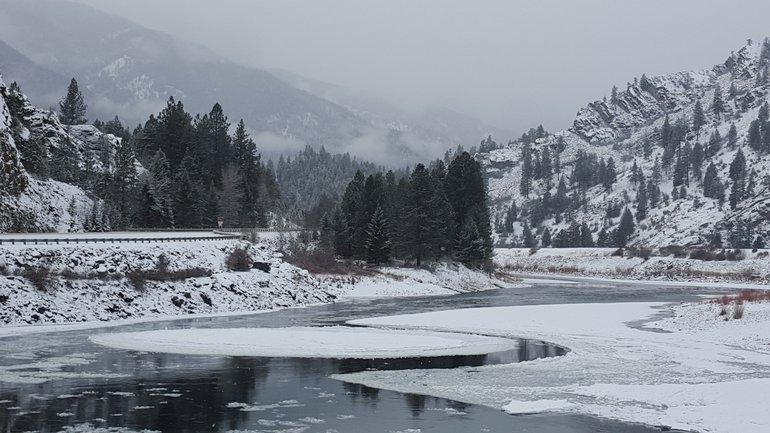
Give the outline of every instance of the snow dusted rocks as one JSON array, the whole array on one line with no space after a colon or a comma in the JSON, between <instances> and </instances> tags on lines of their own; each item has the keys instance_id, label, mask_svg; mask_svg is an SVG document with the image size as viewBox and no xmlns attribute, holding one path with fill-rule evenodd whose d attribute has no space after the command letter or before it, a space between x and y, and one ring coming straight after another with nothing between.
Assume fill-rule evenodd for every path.
<instances>
[{"instance_id":1,"label":"snow dusted rocks","mask_svg":"<svg viewBox=\"0 0 770 433\"><path fill-rule=\"evenodd\" d=\"M334 301L336 292L327 289L328 285L311 276L308 272L290 265L275 257L272 250L263 245L250 246L249 250L254 261L271 264L269 273L256 269L246 272L229 272L224 265L225 257L237 245L246 246L238 241L185 242L157 244L111 244L59 246L0 246L0 268L7 276L0 276L0 324L15 325L93 321L104 321L132 318L256 311ZM124 276L131 271L155 269L161 254L168 259L170 271L200 268L211 275L176 281L147 281L139 288ZM28 278L13 276L27 265L50 269L51 275L43 284L43 289L34 286Z\"/></svg>"}]
</instances>

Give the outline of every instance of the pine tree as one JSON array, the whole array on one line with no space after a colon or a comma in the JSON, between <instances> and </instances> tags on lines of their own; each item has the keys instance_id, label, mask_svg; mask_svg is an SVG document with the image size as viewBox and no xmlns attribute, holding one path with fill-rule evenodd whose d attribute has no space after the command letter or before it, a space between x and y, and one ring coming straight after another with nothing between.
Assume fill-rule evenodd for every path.
<instances>
[{"instance_id":1,"label":"pine tree","mask_svg":"<svg viewBox=\"0 0 770 433\"><path fill-rule=\"evenodd\" d=\"M607 228L602 227L602 228L599 232L597 238L597 246L600 247L606 247L610 246L610 242L609 235L606 229Z\"/></svg>"},{"instance_id":2,"label":"pine tree","mask_svg":"<svg viewBox=\"0 0 770 433\"><path fill-rule=\"evenodd\" d=\"M525 222L523 227L522 236L522 240L524 248L534 248L536 245L536 243L529 225Z\"/></svg>"},{"instance_id":3,"label":"pine tree","mask_svg":"<svg viewBox=\"0 0 770 433\"><path fill-rule=\"evenodd\" d=\"M700 100L698 100L695 105L693 113L693 128L696 132L696 140L698 139L701 127L706 124L706 120L702 105Z\"/></svg>"},{"instance_id":4,"label":"pine tree","mask_svg":"<svg viewBox=\"0 0 770 433\"><path fill-rule=\"evenodd\" d=\"M593 236L591 231L586 222L583 222L580 227L580 246L589 248L595 246Z\"/></svg>"},{"instance_id":5,"label":"pine tree","mask_svg":"<svg viewBox=\"0 0 770 433\"><path fill-rule=\"evenodd\" d=\"M552 241L551 236L551 232L549 228L545 227L541 236L541 243L542 247L547 247L551 246Z\"/></svg>"},{"instance_id":6,"label":"pine tree","mask_svg":"<svg viewBox=\"0 0 770 433\"><path fill-rule=\"evenodd\" d=\"M513 225L516 220L518 215L518 211L515 199L506 213L504 224L505 231L508 233L513 233Z\"/></svg>"},{"instance_id":7,"label":"pine tree","mask_svg":"<svg viewBox=\"0 0 770 433\"><path fill-rule=\"evenodd\" d=\"M728 146L730 149L734 149L737 145L738 138L737 135L737 130L735 124L733 123L730 128L728 134L728 138L727 142Z\"/></svg>"},{"instance_id":8,"label":"pine tree","mask_svg":"<svg viewBox=\"0 0 770 433\"><path fill-rule=\"evenodd\" d=\"M762 138L760 122L757 120L753 120L750 125L748 133L747 143L750 148L755 151L760 152L762 149Z\"/></svg>"},{"instance_id":9,"label":"pine tree","mask_svg":"<svg viewBox=\"0 0 770 433\"><path fill-rule=\"evenodd\" d=\"M66 96L59 102L60 114L60 120L63 125L78 125L87 123L86 114L87 105L85 104L83 96L79 89L77 81L73 77L68 87Z\"/></svg>"},{"instance_id":10,"label":"pine tree","mask_svg":"<svg viewBox=\"0 0 770 433\"><path fill-rule=\"evenodd\" d=\"M722 93L720 85L716 85L715 88L711 108L715 116L719 119L721 119L721 114L725 111L725 107L724 102L722 98Z\"/></svg>"},{"instance_id":11,"label":"pine tree","mask_svg":"<svg viewBox=\"0 0 770 433\"><path fill-rule=\"evenodd\" d=\"M610 101L612 105L617 105L618 101L618 91L617 87L613 85L611 92L611 96Z\"/></svg>"},{"instance_id":12,"label":"pine tree","mask_svg":"<svg viewBox=\"0 0 770 433\"><path fill-rule=\"evenodd\" d=\"M405 232L405 238L418 267L421 265L424 259L431 258L434 254L435 238L438 234L438 229L431 203L434 194L431 179L423 164L417 164L410 177L409 190L406 213L407 213ZM478 239L478 230L475 223L470 216L466 216L466 223L463 227L464 231L469 220L473 223L473 229Z\"/></svg>"},{"instance_id":13,"label":"pine tree","mask_svg":"<svg viewBox=\"0 0 770 433\"><path fill-rule=\"evenodd\" d=\"M519 187L521 195L522 195L528 198L531 190L533 173L532 160L532 151L529 143L525 143L522 148L521 157L521 179Z\"/></svg>"},{"instance_id":14,"label":"pine tree","mask_svg":"<svg viewBox=\"0 0 770 433\"><path fill-rule=\"evenodd\" d=\"M637 221L641 221L646 218L647 214L648 202L646 183L642 183L637 192L637 204L636 217Z\"/></svg>"},{"instance_id":15,"label":"pine tree","mask_svg":"<svg viewBox=\"0 0 770 433\"><path fill-rule=\"evenodd\" d=\"M473 218L467 218L460 231L455 249L455 258L459 261L467 265L479 265L485 258L484 245Z\"/></svg>"},{"instance_id":16,"label":"pine tree","mask_svg":"<svg viewBox=\"0 0 770 433\"><path fill-rule=\"evenodd\" d=\"M704 159L704 152L703 148L700 143L696 143L691 152L690 157L690 162L694 179L700 182L702 178L702 167Z\"/></svg>"},{"instance_id":17,"label":"pine tree","mask_svg":"<svg viewBox=\"0 0 770 433\"><path fill-rule=\"evenodd\" d=\"M635 225L633 216L631 212L627 206L624 211L619 224L618 231L623 235L622 239L626 241L623 245L618 246L625 246L625 244L630 238L633 234L635 230Z\"/></svg>"},{"instance_id":18,"label":"pine tree","mask_svg":"<svg viewBox=\"0 0 770 433\"><path fill-rule=\"evenodd\" d=\"M377 265L388 262L390 258L391 246L390 236L388 227L388 223L383 210L381 206L378 206L373 213L372 218L368 225L367 232L367 238L365 243L367 262L373 264Z\"/></svg>"},{"instance_id":19,"label":"pine tree","mask_svg":"<svg viewBox=\"0 0 770 433\"><path fill-rule=\"evenodd\" d=\"M708 144L706 149L704 149L704 155L711 157L717 155L717 154L721 148L722 138L718 130L716 128L713 133L710 135Z\"/></svg>"},{"instance_id":20,"label":"pine tree","mask_svg":"<svg viewBox=\"0 0 770 433\"><path fill-rule=\"evenodd\" d=\"M617 179L617 174L614 160L611 156L607 162L605 169L604 177L602 181L604 188L607 192L611 191L613 185Z\"/></svg>"},{"instance_id":21,"label":"pine tree","mask_svg":"<svg viewBox=\"0 0 770 433\"><path fill-rule=\"evenodd\" d=\"M757 235L752 244L752 249L755 251L761 249L765 249L765 241L763 237L761 235Z\"/></svg>"}]
</instances>

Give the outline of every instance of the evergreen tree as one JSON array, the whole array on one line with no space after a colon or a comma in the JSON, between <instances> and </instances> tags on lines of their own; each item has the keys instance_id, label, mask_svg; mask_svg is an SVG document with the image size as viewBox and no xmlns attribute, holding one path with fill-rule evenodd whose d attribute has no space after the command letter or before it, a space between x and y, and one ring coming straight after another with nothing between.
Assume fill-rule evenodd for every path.
<instances>
[{"instance_id":1,"label":"evergreen tree","mask_svg":"<svg viewBox=\"0 0 770 433\"><path fill-rule=\"evenodd\" d=\"M352 253L349 230L345 216L342 210L338 206L332 215L331 221L334 234L333 244L335 253L339 256L345 258L351 257Z\"/></svg>"},{"instance_id":2,"label":"evergreen tree","mask_svg":"<svg viewBox=\"0 0 770 433\"><path fill-rule=\"evenodd\" d=\"M597 238L597 246L600 247L609 247L611 243L610 240L609 235L606 229L607 228L602 227L602 228L599 232Z\"/></svg>"},{"instance_id":3,"label":"evergreen tree","mask_svg":"<svg viewBox=\"0 0 770 433\"><path fill-rule=\"evenodd\" d=\"M521 171L520 194L528 198L531 190L533 173L532 160L532 151L529 143L525 143L522 148L521 157Z\"/></svg>"},{"instance_id":4,"label":"evergreen tree","mask_svg":"<svg viewBox=\"0 0 770 433\"><path fill-rule=\"evenodd\" d=\"M637 203L636 217L637 221L641 221L647 217L648 201L647 191L646 184L643 182L637 191Z\"/></svg>"},{"instance_id":5,"label":"evergreen tree","mask_svg":"<svg viewBox=\"0 0 770 433\"><path fill-rule=\"evenodd\" d=\"M607 162L605 169L604 176L602 182L604 189L608 192L612 190L612 185L616 182L617 174L614 160L611 156Z\"/></svg>"},{"instance_id":6,"label":"evergreen tree","mask_svg":"<svg viewBox=\"0 0 770 433\"><path fill-rule=\"evenodd\" d=\"M701 181L702 177L702 167L704 159L704 152L703 148L700 143L696 143L692 150L690 154L690 162L692 170L693 178L699 182Z\"/></svg>"},{"instance_id":7,"label":"evergreen tree","mask_svg":"<svg viewBox=\"0 0 770 433\"><path fill-rule=\"evenodd\" d=\"M711 157L717 155L717 154L721 148L722 138L718 130L716 128L713 133L710 135L708 145L706 149L704 149L704 155Z\"/></svg>"},{"instance_id":8,"label":"evergreen tree","mask_svg":"<svg viewBox=\"0 0 770 433\"><path fill-rule=\"evenodd\" d=\"M635 230L635 225L633 216L631 212L628 207L626 207L621 218L618 230L622 235L622 239L626 241L621 245L617 246L624 246L633 234Z\"/></svg>"},{"instance_id":9,"label":"evergreen tree","mask_svg":"<svg viewBox=\"0 0 770 433\"><path fill-rule=\"evenodd\" d=\"M481 263L485 257L484 245L473 218L467 218L460 231L455 250L455 258L459 261L467 265L476 265Z\"/></svg>"},{"instance_id":10,"label":"evergreen tree","mask_svg":"<svg viewBox=\"0 0 770 433\"><path fill-rule=\"evenodd\" d=\"M750 148L755 151L760 152L762 149L762 138L760 122L757 120L753 120L750 125L748 133L747 143Z\"/></svg>"},{"instance_id":11,"label":"evergreen tree","mask_svg":"<svg viewBox=\"0 0 770 433\"><path fill-rule=\"evenodd\" d=\"M60 120L63 125L78 125L87 123L86 114L87 105L85 104L83 96L79 89L77 81L73 77L68 87L66 96L59 102L60 114Z\"/></svg>"},{"instance_id":12,"label":"evergreen tree","mask_svg":"<svg viewBox=\"0 0 770 433\"><path fill-rule=\"evenodd\" d=\"M730 149L734 149L737 145L738 138L737 135L737 130L735 124L733 123L730 127L728 134L728 138L727 142L728 146Z\"/></svg>"},{"instance_id":13,"label":"evergreen tree","mask_svg":"<svg viewBox=\"0 0 770 433\"><path fill-rule=\"evenodd\" d=\"M580 247L595 247L593 236L589 227L586 222L583 222L580 227Z\"/></svg>"},{"instance_id":14,"label":"evergreen tree","mask_svg":"<svg viewBox=\"0 0 770 433\"><path fill-rule=\"evenodd\" d=\"M513 225L516 220L518 215L518 211L515 199L506 213L504 224L505 231L508 233L513 233Z\"/></svg>"},{"instance_id":15,"label":"evergreen tree","mask_svg":"<svg viewBox=\"0 0 770 433\"><path fill-rule=\"evenodd\" d=\"M534 248L536 245L536 243L529 225L525 222L523 227L522 236L522 240L524 248Z\"/></svg>"},{"instance_id":16,"label":"evergreen tree","mask_svg":"<svg viewBox=\"0 0 770 433\"><path fill-rule=\"evenodd\" d=\"M617 105L618 101L618 91L617 87L613 85L611 92L611 96L610 101L612 105Z\"/></svg>"},{"instance_id":17,"label":"evergreen tree","mask_svg":"<svg viewBox=\"0 0 770 433\"><path fill-rule=\"evenodd\" d=\"M752 249L754 250L765 249L765 242L764 238L760 235L757 235L752 244Z\"/></svg>"},{"instance_id":18,"label":"evergreen tree","mask_svg":"<svg viewBox=\"0 0 770 433\"><path fill-rule=\"evenodd\" d=\"M721 87L718 85L715 86L715 88L711 108L715 116L719 119L721 119L721 114L725 111L725 107L722 95Z\"/></svg>"},{"instance_id":19,"label":"evergreen tree","mask_svg":"<svg viewBox=\"0 0 770 433\"><path fill-rule=\"evenodd\" d=\"M731 209L735 209L740 201L743 200L745 191L746 165L746 160L742 150L739 149L730 165L729 172L729 176L733 183L731 188L730 197L729 196Z\"/></svg>"},{"instance_id":20,"label":"evergreen tree","mask_svg":"<svg viewBox=\"0 0 770 433\"><path fill-rule=\"evenodd\" d=\"M421 265L423 260L434 256L435 237L439 235L434 212L432 208L431 203L434 194L430 177L423 164L417 164L410 178L405 233L406 242L410 249L418 267ZM461 236L465 235L470 236L466 231L470 231L472 227L465 227L471 224L478 240L478 230L475 223L470 216L466 214L466 218Z\"/></svg>"},{"instance_id":21,"label":"evergreen tree","mask_svg":"<svg viewBox=\"0 0 770 433\"><path fill-rule=\"evenodd\" d=\"M706 124L706 119L702 105L700 100L698 100L695 105L693 113L693 128L696 132L696 140L698 139L701 127Z\"/></svg>"},{"instance_id":22,"label":"evergreen tree","mask_svg":"<svg viewBox=\"0 0 770 433\"><path fill-rule=\"evenodd\" d=\"M388 262L390 258L391 242L388 227L388 223L383 210L381 206L378 206L373 213L372 218L368 225L367 232L367 239L365 244L366 250L367 262L376 265Z\"/></svg>"},{"instance_id":23,"label":"evergreen tree","mask_svg":"<svg viewBox=\"0 0 770 433\"><path fill-rule=\"evenodd\" d=\"M716 187L716 182L719 182L717 169L716 168L712 161L708 166L706 170L705 175L703 179L703 193L704 197L716 198L717 194Z\"/></svg>"},{"instance_id":24,"label":"evergreen tree","mask_svg":"<svg viewBox=\"0 0 770 433\"><path fill-rule=\"evenodd\" d=\"M551 246L552 241L551 236L551 232L549 228L545 227L541 236L541 243L542 247L547 247Z\"/></svg>"}]
</instances>

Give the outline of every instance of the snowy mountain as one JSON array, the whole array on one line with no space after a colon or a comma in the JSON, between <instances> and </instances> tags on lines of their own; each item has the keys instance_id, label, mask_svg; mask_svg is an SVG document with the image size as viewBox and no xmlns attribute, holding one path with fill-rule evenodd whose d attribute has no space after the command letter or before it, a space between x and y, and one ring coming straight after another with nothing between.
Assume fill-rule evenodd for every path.
<instances>
[{"instance_id":1,"label":"snowy mountain","mask_svg":"<svg viewBox=\"0 0 770 433\"><path fill-rule=\"evenodd\" d=\"M112 119L116 114L130 125L145 121L149 114L159 112L170 96L183 101L190 112L207 112L219 101L234 121L243 117L264 156L271 156L298 151L309 145L316 147L323 145L331 152L352 154L399 166L419 158L433 157L458 143L471 144L495 130L467 117L438 115L421 118L400 111L379 113L373 103L349 105L342 98L338 101L318 92L317 86L302 86L296 78L278 77L267 71L240 65L224 59L204 47L180 42L167 35L82 5L58 0L25 1L19 0L0 0L0 40L24 56L39 69L53 71L68 78L57 81L59 86L52 90L52 78L41 74L27 75L22 72L33 66L21 67L0 60L7 82L17 80L37 105L55 107L65 90L70 77L74 77L90 94L85 94L91 118ZM5 55L0 44L0 57Z\"/></svg>"},{"instance_id":2,"label":"snowy mountain","mask_svg":"<svg viewBox=\"0 0 770 433\"><path fill-rule=\"evenodd\" d=\"M80 170L92 170L96 173L109 169L109 163L114 157L118 139L112 135L100 133L94 126L86 125L64 127L53 113L35 108L23 94L6 86L0 76L0 158L2 165L0 172L0 232L62 232L83 230L85 217L94 205L94 200L79 187L51 179L46 176L31 176L26 168L35 165L35 172L46 174L50 173L63 180L74 173L56 173L70 167L63 161L86 161L85 154L98 153L104 157L88 167L78 166ZM27 149L26 154L39 156L33 161L23 159L21 149Z\"/></svg>"},{"instance_id":3,"label":"snowy mountain","mask_svg":"<svg viewBox=\"0 0 770 433\"><path fill-rule=\"evenodd\" d=\"M592 102L579 110L570 129L551 134L534 130L520 139L476 155L485 168L500 243L524 243L525 224L541 237L545 228L555 237L563 230L561 241L567 239L585 222L596 241L601 233L608 246L613 246L612 233L620 225L621 215L627 207L634 217L634 228L629 244L660 246L672 244L718 244L748 247L760 235L766 238L770 224L770 192L767 181L770 177L770 126L767 114L770 43L749 43L711 69L635 79L621 91L615 89L611 96ZM615 170L607 170L611 158Z\"/></svg>"}]
</instances>

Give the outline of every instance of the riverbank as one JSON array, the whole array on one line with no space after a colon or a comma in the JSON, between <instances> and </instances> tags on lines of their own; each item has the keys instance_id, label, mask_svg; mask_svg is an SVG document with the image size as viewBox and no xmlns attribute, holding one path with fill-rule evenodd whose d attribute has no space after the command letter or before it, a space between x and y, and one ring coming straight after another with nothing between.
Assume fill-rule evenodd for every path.
<instances>
[{"instance_id":1,"label":"riverbank","mask_svg":"<svg viewBox=\"0 0 770 433\"><path fill-rule=\"evenodd\" d=\"M429 268L380 267L364 268L346 275L314 274L286 262L276 247L269 242L253 244L236 240L214 240L198 241L181 240L161 243L113 243L57 245L0 245L0 326L46 325L66 323L132 321L238 313L243 314L334 302L343 298L391 297L449 295L471 291L522 286L509 279L498 279L451 262L438 263ZM226 263L235 250L243 250L248 258L245 268L234 270Z\"/></svg>"},{"instance_id":2,"label":"riverbank","mask_svg":"<svg viewBox=\"0 0 770 433\"><path fill-rule=\"evenodd\" d=\"M709 303L670 305L655 303L584 304L501 307L455 310L352 321L355 325L469 333L538 339L562 345L572 350L566 356L516 364L447 370L374 371L334 376L344 381L407 393L425 394L504 409L511 413L557 412L589 414L628 422L715 433L762 433L770 430L770 420L763 397L770 382L770 303L746 303L743 318L721 315L721 305Z\"/></svg>"},{"instance_id":3,"label":"riverbank","mask_svg":"<svg viewBox=\"0 0 770 433\"><path fill-rule=\"evenodd\" d=\"M708 260L696 259L698 253L684 248L639 250L635 249L619 250L615 248L544 248L537 250L521 248L497 248L493 259L497 268L503 271L515 274L559 275L573 277L589 277L661 282L671 282L745 283L770 288L770 259L766 251L739 250L734 256L731 251L727 251L733 260ZM715 252L712 258L720 253Z\"/></svg>"}]
</instances>

